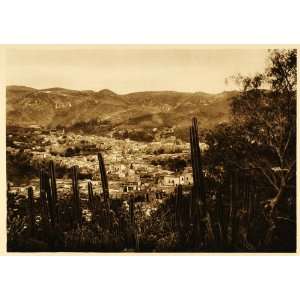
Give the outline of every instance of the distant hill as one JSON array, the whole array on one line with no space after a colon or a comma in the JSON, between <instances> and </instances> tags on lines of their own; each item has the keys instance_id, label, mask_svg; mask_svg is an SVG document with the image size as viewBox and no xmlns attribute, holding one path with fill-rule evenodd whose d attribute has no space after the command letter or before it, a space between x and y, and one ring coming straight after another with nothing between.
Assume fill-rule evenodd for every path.
<instances>
[{"instance_id":1,"label":"distant hill","mask_svg":"<svg viewBox=\"0 0 300 300\"><path fill-rule=\"evenodd\" d=\"M34 124L40 125L46 127L55 127L60 126L67 127L71 127L79 123L88 123L95 120L100 120L111 124L111 128L118 129L152 128L169 127L175 126L176 130L184 130L191 124L191 118L195 116L199 119L202 128L210 128L221 122L228 121L230 113L229 111L230 99L238 93L234 91L215 94L209 94L200 92L194 93L186 93L170 91L148 92L137 92L124 95L120 95L106 89L98 91L93 91L89 90L83 91L70 90L58 87L40 90L28 87L20 86L7 86L7 125L15 125L26 126Z\"/></svg>"}]
</instances>

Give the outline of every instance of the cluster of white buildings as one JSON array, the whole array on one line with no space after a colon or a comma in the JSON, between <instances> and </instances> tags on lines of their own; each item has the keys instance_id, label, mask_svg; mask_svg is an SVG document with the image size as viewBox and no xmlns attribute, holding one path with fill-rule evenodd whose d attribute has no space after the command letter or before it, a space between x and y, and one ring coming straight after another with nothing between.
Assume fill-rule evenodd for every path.
<instances>
[{"instance_id":1,"label":"cluster of white buildings","mask_svg":"<svg viewBox=\"0 0 300 300\"><path fill-rule=\"evenodd\" d=\"M93 145L93 149L105 145L104 159L109 182L110 193L115 194L125 193L144 192L142 193L165 191L173 191L175 187L179 185L190 186L193 184L193 177L191 168L187 168L181 172L176 173L162 169L160 165L155 166L151 162L155 157L153 151L167 145L171 150L177 147L176 141L172 141L168 144L160 142L146 143L140 143L128 140L117 140L109 138L92 136L69 135L65 137L63 132L55 132L42 137L50 144L45 147L45 152L41 152L31 149L34 163L41 161L47 161L54 160L57 166L63 166L70 168L75 165L79 166L79 171L83 174L91 174L95 185L100 190L99 166L96 154L90 154L67 157L59 155L52 155L51 148L56 148L69 147L76 144L81 143L88 152ZM63 182L58 181L58 189L69 191L71 182L66 182L64 178ZM181 150L185 153L189 153L189 143L180 143ZM81 180L82 187L82 191L87 192L87 184L86 180ZM26 192L26 187L21 187L17 192ZM166 159L171 155L175 155L168 152L163 155ZM66 143L60 143L60 139L67 139ZM12 153L16 148L11 148ZM11 188L15 190L16 186Z\"/></svg>"},{"instance_id":2,"label":"cluster of white buildings","mask_svg":"<svg viewBox=\"0 0 300 300\"><path fill-rule=\"evenodd\" d=\"M163 177L162 185L169 186L188 185L192 185L193 183L193 174L189 172L183 172L183 173L176 175L167 175Z\"/></svg>"}]
</instances>

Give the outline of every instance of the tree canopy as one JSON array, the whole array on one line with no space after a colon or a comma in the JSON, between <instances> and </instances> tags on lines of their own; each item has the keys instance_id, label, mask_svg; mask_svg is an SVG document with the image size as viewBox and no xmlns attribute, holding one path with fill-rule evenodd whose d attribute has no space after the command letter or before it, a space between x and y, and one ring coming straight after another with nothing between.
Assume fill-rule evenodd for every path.
<instances>
[{"instance_id":1,"label":"tree canopy","mask_svg":"<svg viewBox=\"0 0 300 300\"><path fill-rule=\"evenodd\" d=\"M296 157L296 94L297 76L296 49L287 50L272 50L269 54L268 65L264 73L253 76L243 76L239 74L233 77L235 81L241 88L240 93L232 99L231 107L232 118L230 123L217 126L214 131L209 133L206 138L210 148L209 154L211 165L228 168L253 169L258 170L272 188L274 192L274 205L283 197L285 190L295 179Z\"/></svg>"}]
</instances>

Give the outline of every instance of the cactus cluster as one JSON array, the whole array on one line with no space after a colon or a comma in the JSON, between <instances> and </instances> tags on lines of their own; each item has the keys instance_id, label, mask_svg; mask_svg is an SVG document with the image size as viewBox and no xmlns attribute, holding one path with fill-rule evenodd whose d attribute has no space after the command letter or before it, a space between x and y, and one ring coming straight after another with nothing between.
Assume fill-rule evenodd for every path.
<instances>
[{"instance_id":1,"label":"cactus cluster","mask_svg":"<svg viewBox=\"0 0 300 300\"><path fill-rule=\"evenodd\" d=\"M188 200L183 198L183 190L182 185L178 185L175 189L175 213L174 218L175 224L175 228L180 231L181 230L185 230L186 226L190 223L191 211L191 201L186 201Z\"/></svg>"},{"instance_id":2,"label":"cactus cluster","mask_svg":"<svg viewBox=\"0 0 300 300\"><path fill-rule=\"evenodd\" d=\"M53 161L50 161L48 170L42 169L40 172L40 193L41 211L43 219L45 226L49 226L49 222L53 228L57 223L58 212L57 211L57 191L56 186L55 169Z\"/></svg>"},{"instance_id":3,"label":"cactus cluster","mask_svg":"<svg viewBox=\"0 0 300 300\"><path fill-rule=\"evenodd\" d=\"M88 183L88 196L90 209L94 215L96 209L96 205L94 196L93 192L93 188L92 183L90 180Z\"/></svg>"},{"instance_id":4,"label":"cactus cluster","mask_svg":"<svg viewBox=\"0 0 300 300\"><path fill-rule=\"evenodd\" d=\"M193 239L200 245L210 245L214 244L215 238L211 223L211 219L210 214L207 208L206 190L206 186L202 164L202 160L199 141L198 128L198 122L196 118L192 118L192 125L190 128L190 137L191 159L192 166L193 172L193 181L194 181L192 193L191 213L191 217L193 225Z\"/></svg>"},{"instance_id":5,"label":"cactus cluster","mask_svg":"<svg viewBox=\"0 0 300 300\"><path fill-rule=\"evenodd\" d=\"M50 161L49 166L49 178L51 193L51 198L50 209L51 219L53 223L53 227L58 221L57 200L57 190L56 181L55 166L53 161Z\"/></svg>"},{"instance_id":6,"label":"cactus cluster","mask_svg":"<svg viewBox=\"0 0 300 300\"><path fill-rule=\"evenodd\" d=\"M103 194L105 204L105 206L106 204L108 211L110 207L109 198L109 190L107 177L106 170L103 157L101 153L99 151L98 155L99 169L101 181Z\"/></svg>"},{"instance_id":7,"label":"cactus cluster","mask_svg":"<svg viewBox=\"0 0 300 300\"><path fill-rule=\"evenodd\" d=\"M78 166L73 166L72 169L72 181L73 199L74 216L76 220L76 221L80 223L82 218L82 215L80 201L80 197L78 181Z\"/></svg>"}]
</instances>

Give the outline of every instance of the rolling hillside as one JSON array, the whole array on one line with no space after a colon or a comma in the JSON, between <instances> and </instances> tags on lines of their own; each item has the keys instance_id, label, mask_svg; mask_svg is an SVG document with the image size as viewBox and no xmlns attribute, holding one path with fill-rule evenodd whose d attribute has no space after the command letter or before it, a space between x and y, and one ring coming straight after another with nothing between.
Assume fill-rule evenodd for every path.
<instances>
[{"instance_id":1,"label":"rolling hillside","mask_svg":"<svg viewBox=\"0 0 300 300\"><path fill-rule=\"evenodd\" d=\"M26 126L34 124L40 125L46 127L54 127L61 126L69 128L79 123L88 123L95 120L111 124L111 128L119 129L152 128L168 127L175 126L176 130L180 131L188 127L193 116L198 117L202 128L210 128L219 123L228 121L230 112L229 109L230 99L238 92L225 92L218 94L208 94L200 92L194 93L184 93L171 91L147 92L140 92L120 95L106 89L97 92L88 90L86 91L79 91L60 88L53 88L40 90L22 86L7 86L7 125L13 125Z\"/></svg>"}]
</instances>

